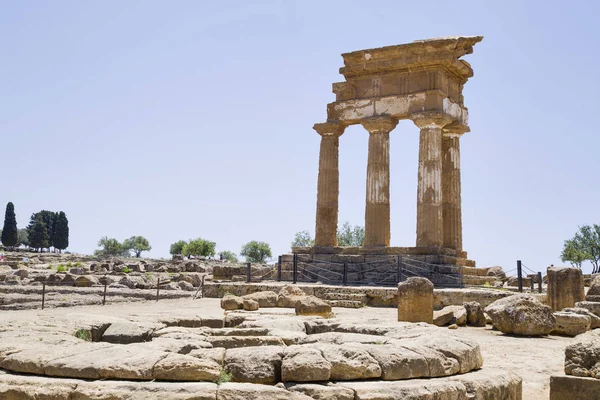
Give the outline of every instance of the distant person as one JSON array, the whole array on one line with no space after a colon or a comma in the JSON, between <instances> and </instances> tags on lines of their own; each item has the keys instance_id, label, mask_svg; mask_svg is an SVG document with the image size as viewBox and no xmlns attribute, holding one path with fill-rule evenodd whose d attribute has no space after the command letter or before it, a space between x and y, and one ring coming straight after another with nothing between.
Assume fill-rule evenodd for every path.
<instances>
[{"instance_id":1,"label":"distant person","mask_svg":"<svg viewBox=\"0 0 600 400\"><path fill-rule=\"evenodd\" d=\"M0 262L3 262L4 260L4 253L2 252L0 252Z\"/></svg>"}]
</instances>

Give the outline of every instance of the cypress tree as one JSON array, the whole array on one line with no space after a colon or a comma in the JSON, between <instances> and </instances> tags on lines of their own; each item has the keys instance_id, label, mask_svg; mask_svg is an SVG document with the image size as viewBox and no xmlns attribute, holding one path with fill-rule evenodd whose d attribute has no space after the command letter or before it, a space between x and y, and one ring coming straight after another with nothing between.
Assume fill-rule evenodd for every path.
<instances>
[{"instance_id":1,"label":"cypress tree","mask_svg":"<svg viewBox=\"0 0 600 400\"><path fill-rule=\"evenodd\" d=\"M9 202L6 207L5 217L4 224L2 232L1 239L3 245L9 247L15 247L18 243L18 232L15 212L14 211L14 206L12 202Z\"/></svg>"},{"instance_id":2,"label":"cypress tree","mask_svg":"<svg viewBox=\"0 0 600 400\"><path fill-rule=\"evenodd\" d=\"M61 211L58 214L55 225L54 230L53 242L53 246L61 251L67 248L69 244L69 232L68 221L65 213Z\"/></svg>"},{"instance_id":3,"label":"cypress tree","mask_svg":"<svg viewBox=\"0 0 600 400\"><path fill-rule=\"evenodd\" d=\"M42 218L41 214L37 213L35 218L35 222L32 227L31 232L29 238L30 246L37 249L48 248L49 246L49 237L47 229L45 224Z\"/></svg>"}]
</instances>

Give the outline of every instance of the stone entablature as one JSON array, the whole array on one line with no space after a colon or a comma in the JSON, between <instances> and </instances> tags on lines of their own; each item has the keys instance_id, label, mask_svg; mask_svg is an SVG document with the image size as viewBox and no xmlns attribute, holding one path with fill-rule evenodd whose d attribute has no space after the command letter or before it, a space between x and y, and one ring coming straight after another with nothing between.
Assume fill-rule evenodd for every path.
<instances>
[{"instance_id":1,"label":"stone entablature","mask_svg":"<svg viewBox=\"0 0 600 400\"><path fill-rule=\"evenodd\" d=\"M313 127L322 137L319 167L315 248L332 247L337 245L336 237L338 210L339 180L338 156L339 139L348 125L361 124L369 133L365 219L365 247L382 249L390 246L390 161L389 136L400 119L411 119L420 129L419 167L417 197L417 247L450 249L462 253L462 229L459 137L468 131L468 111L463 103L462 88L473 73L470 65L460 57L472 53L473 46L482 40L481 36L469 37L453 37L418 41L407 44L364 50L343 54L344 66L340 70L347 81L333 84L336 101L327 106L327 122L318 124Z\"/></svg>"}]
</instances>

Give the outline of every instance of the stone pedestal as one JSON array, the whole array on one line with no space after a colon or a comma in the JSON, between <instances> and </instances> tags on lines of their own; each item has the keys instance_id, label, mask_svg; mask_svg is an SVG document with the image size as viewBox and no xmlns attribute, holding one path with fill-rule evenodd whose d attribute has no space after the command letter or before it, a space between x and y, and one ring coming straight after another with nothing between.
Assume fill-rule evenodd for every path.
<instances>
[{"instance_id":1,"label":"stone pedestal","mask_svg":"<svg viewBox=\"0 0 600 400\"><path fill-rule=\"evenodd\" d=\"M316 228L315 239L315 246L337 246L337 238L336 238L338 218L339 176L339 137L344 132L345 126L339 123L333 122L315 124L313 128L322 136L320 148L317 199Z\"/></svg>"},{"instance_id":2,"label":"stone pedestal","mask_svg":"<svg viewBox=\"0 0 600 400\"><path fill-rule=\"evenodd\" d=\"M433 323L433 290L434 286L427 278L412 277L398 284L398 321L409 322L425 322L431 324Z\"/></svg>"},{"instance_id":3,"label":"stone pedestal","mask_svg":"<svg viewBox=\"0 0 600 400\"><path fill-rule=\"evenodd\" d=\"M377 116L362 120L361 124L369 133L366 196L365 221L365 233L364 246L390 246L390 197L389 142L389 133L397 126L397 121L387 116Z\"/></svg>"},{"instance_id":4,"label":"stone pedestal","mask_svg":"<svg viewBox=\"0 0 600 400\"><path fill-rule=\"evenodd\" d=\"M547 304L551 307L553 311L559 311L565 308L574 307L576 302L585 301L583 275L580 269L574 268L548 267L547 272Z\"/></svg>"},{"instance_id":5,"label":"stone pedestal","mask_svg":"<svg viewBox=\"0 0 600 400\"><path fill-rule=\"evenodd\" d=\"M442 247L444 238L442 203L442 128L452 121L449 117L441 113L425 113L413 114L412 119L421 130L420 134L418 180L417 211L417 234L416 247Z\"/></svg>"}]
</instances>

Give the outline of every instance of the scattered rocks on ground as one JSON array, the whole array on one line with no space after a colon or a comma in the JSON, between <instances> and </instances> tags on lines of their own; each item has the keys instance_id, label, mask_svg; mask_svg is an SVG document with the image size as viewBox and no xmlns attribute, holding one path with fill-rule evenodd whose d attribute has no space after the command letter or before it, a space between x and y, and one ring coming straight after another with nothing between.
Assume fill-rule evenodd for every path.
<instances>
[{"instance_id":1,"label":"scattered rocks on ground","mask_svg":"<svg viewBox=\"0 0 600 400\"><path fill-rule=\"evenodd\" d=\"M485 311L490 317L495 328L506 334L511 334L527 336L536 336L549 334L554 328L555 322L555 318L550 307L541 303L535 297L528 295L515 295L498 300L486 307Z\"/></svg>"}]
</instances>

